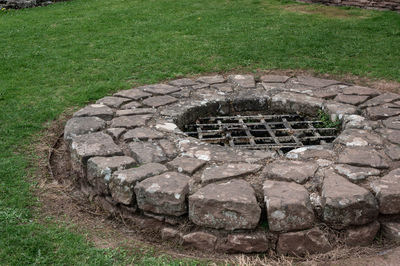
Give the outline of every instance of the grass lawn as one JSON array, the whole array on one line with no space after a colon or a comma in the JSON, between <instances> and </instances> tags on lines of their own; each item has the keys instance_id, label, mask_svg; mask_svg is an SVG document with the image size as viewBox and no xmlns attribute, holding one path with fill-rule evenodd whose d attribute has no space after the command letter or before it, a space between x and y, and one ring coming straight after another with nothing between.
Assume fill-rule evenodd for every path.
<instances>
[{"instance_id":1,"label":"grass lawn","mask_svg":"<svg viewBox=\"0 0 400 266\"><path fill-rule=\"evenodd\" d=\"M112 0L74 0L45 7L22 10L0 11L0 263L8 265L43 264L116 264L139 263L152 265L163 264L196 263L196 261L183 260L154 256L151 251L129 252L122 250L99 249L87 242L84 236L73 233L66 226L58 224L50 219L45 223L33 209L37 202L33 195L34 183L28 182L27 177L35 165L29 165L30 158L26 151L36 135L50 122L58 118L62 112L71 107L82 106L115 91L128 88L134 84L152 83L171 78L205 72L227 71L233 69L252 71L259 69L308 69L319 73L350 74L373 78L400 81L400 14L392 12L383 12L344 8L312 6L285 1L269 0Z\"/></svg>"}]
</instances>

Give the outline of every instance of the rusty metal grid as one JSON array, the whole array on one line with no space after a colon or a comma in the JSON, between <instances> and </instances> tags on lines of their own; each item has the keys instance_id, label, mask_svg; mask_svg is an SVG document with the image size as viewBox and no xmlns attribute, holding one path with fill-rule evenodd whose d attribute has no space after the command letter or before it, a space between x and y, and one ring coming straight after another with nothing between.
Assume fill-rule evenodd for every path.
<instances>
[{"instance_id":1,"label":"rusty metal grid","mask_svg":"<svg viewBox=\"0 0 400 266\"><path fill-rule=\"evenodd\" d=\"M242 148L263 150L270 149L278 151L281 155L293 149L305 146L325 144L331 142L336 138L337 132L337 128L324 128L321 121L308 120L298 115L260 115L244 116L239 115L235 116L226 116L199 118L194 124L186 125L184 130L188 136L194 137L208 143L217 144L224 146L238 147Z\"/></svg>"}]
</instances>

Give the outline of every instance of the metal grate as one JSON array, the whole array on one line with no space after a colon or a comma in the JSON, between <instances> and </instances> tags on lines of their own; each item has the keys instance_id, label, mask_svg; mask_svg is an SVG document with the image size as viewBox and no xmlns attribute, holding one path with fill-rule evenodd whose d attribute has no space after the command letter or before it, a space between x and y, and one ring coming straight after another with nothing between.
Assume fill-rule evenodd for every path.
<instances>
[{"instance_id":1,"label":"metal grate","mask_svg":"<svg viewBox=\"0 0 400 266\"><path fill-rule=\"evenodd\" d=\"M264 150L265 149L272 149L278 151L281 155L289 151L303 146L325 144L333 141L338 133L336 128L324 128L321 121L306 120L305 118L295 114L296 115L266 115L240 116L242 115L199 118L194 124L186 125L184 130L188 136L195 137L205 142L225 146Z\"/></svg>"}]
</instances>

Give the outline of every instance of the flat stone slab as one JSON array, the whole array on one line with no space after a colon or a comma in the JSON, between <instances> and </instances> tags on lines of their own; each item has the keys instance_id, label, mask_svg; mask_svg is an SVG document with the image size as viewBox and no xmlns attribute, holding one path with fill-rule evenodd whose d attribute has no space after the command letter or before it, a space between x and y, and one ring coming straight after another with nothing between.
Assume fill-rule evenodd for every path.
<instances>
[{"instance_id":1,"label":"flat stone slab","mask_svg":"<svg viewBox=\"0 0 400 266\"><path fill-rule=\"evenodd\" d=\"M400 99L400 95L399 94L389 93L383 93L378 96L371 99L359 106L363 108L376 106L396 101Z\"/></svg>"},{"instance_id":2,"label":"flat stone slab","mask_svg":"<svg viewBox=\"0 0 400 266\"><path fill-rule=\"evenodd\" d=\"M148 106L157 108L158 107L174 103L175 102L177 102L177 99L173 97L168 95L163 95L165 96L156 96L148 98L143 101L143 105L144 104Z\"/></svg>"},{"instance_id":3,"label":"flat stone slab","mask_svg":"<svg viewBox=\"0 0 400 266\"><path fill-rule=\"evenodd\" d=\"M280 235L277 245L277 250L278 254L286 255L290 255L303 256L306 254L324 253L330 251L332 248L328 240L324 234L320 229L314 228L308 230L302 231L285 233Z\"/></svg>"},{"instance_id":4,"label":"flat stone slab","mask_svg":"<svg viewBox=\"0 0 400 266\"><path fill-rule=\"evenodd\" d=\"M299 230L311 228L314 222L314 213L307 190L302 186L297 183L266 180L264 183L263 188L268 218L269 230L280 232Z\"/></svg>"},{"instance_id":5,"label":"flat stone slab","mask_svg":"<svg viewBox=\"0 0 400 266\"><path fill-rule=\"evenodd\" d=\"M400 160L400 146L398 145L392 144L388 143L390 144L385 145L384 150L385 154L392 160L396 161Z\"/></svg>"},{"instance_id":6,"label":"flat stone slab","mask_svg":"<svg viewBox=\"0 0 400 266\"><path fill-rule=\"evenodd\" d=\"M129 144L129 151L132 157L134 157L140 164L151 163L158 163L163 162L167 160L167 158L164 152L160 146L155 143L149 142L134 142Z\"/></svg>"},{"instance_id":7,"label":"flat stone slab","mask_svg":"<svg viewBox=\"0 0 400 266\"><path fill-rule=\"evenodd\" d=\"M181 172L192 175L195 172L199 169L206 164L206 161L188 157L178 157L167 164L179 172Z\"/></svg>"},{"instance_id":8,"label":"flat stone slab","mask_svg":"<svg viewBox=\"0 0 400 266\"><path fill-rule=\"evenodd\" d=\"M334 100L342 103L354 105L358 105L366 101L369 97L370 96L352 95L338 94L335 98Z\"/></svg>"},{"instance_id":9,"label":"flat stone slab","mask_svg":"<svg viewBox=\"0 0 400 266\"><path fill-rule=\"evenodd\" d=\"M378 199L380 213L385 214L400 214L400 168L397 168L375 182L371 183L371 187L376 195L377 201Z\"/></svg>"},{"instance_id":10,"label":"flat stone slab","mask_svg":"<svg viewBox=\"0 0 400 266\"><path fill-rule=\"evenodd\" d=\"M340 174L346 176L349 180L354 182L358 181L363 180L370 176L376 176L380 175L381 171L377 169L368 167L360 167L343 164L338 164L334 166L335 170Z\"/></svg>"},{"instance_id":11,"label":"flat stone slab","mask_svg":"<svg viewBox=\"0 0 400 266\"><path fill-rule=\"evenodd\" d=\"M351 87L344 88L342 92L346 95L351 95L368 96L373 97L377 96L381 94L381 92L375 89L370 88L366 87L358 86L349 86Z\"/></svg>"},{"instance_id":12,"label":"flat stone slab","mask_svg":"<svg viewBox=\"0 0 400 266\"><path fill-rule=\"evenodd\" d=\"M226 81L226 80L223 76L219 75L216 75L212 76L203 76L196 79L197 82L206 83L211 85L212 84L222 83Z\"/></svg>"},{"instance_id":13,"label":"flat stone slab","mask_svg":"<svg viewBox=\"0 0 400 266\"><path fill-rule=\"evenodd\" d=\"M181 89L177 87L165 84L154 84L156 85L152 85L144 86L143 89L144 92L148 92L154 95L165 95L180 91Z\"/></svg>"},{"instance_id":14,"label":"flat stone slab","mask_svg":"<svg viewBox=\"0 0 400 266\"><path fill-rule=\"evenodd\" d=\"M316 145L314 146L308 146L295 149L294 149L290 151L286 154L286 158L290 159L294 159L305 160L314 158L327 159L332 159L337 154L333 151L331 146Z\"/></svg>"},{"instance_id":15,"label":"flat stone slab","mask_svg":"<svg viewBox=\"0 0 400 266\"><path fill-rule=\"evenodd\" d=\"M142 181L136 185L134 191L135 191L138 207L142 210L158 214L162 214L176 216L181 216L187 212L187 207L186 198L189 191L188 182L189 184L190 177L185 175L173 172L166 172L166 173L148 178Z\"/></svg>"},{"instance_id":16,"label":"flat stone slab","mask_svg":"<svg viewBox=\"0 0 400 266\"><path fill-rule=\"evenodd\" d=\"M366 189L352 183L343 177L335 173L331 170L327 170L325 173L325 177L323 183L321 197L322 195L323 215L323 220L329 224L336 228L342 228L351 225L361 225L369 223L375 220L378 215L378 208L377 203L373 195Z\"/></svg>"},{"instance_id":17,"label":"flat stone slab","mask_svg":"<svg viewBox=\"0 0 400 266\"><path fill-rule=\"evenodd\" d=\"M73 114L74 117L93 117L93 116L101 118L101 119L109 121L113 118L114 113L113 109L103 104L91 104L81 109Z\"/></svg>"},{"instance_id":18,"label":"flat stone slab","mask_svg":"<svg viewBox=\"0 0 400 266\"><path fill-rule=\"evenodd\" d=\"M260 77L260 79L262 82L271 83L284 83L290 79L290 77L289 76L275 75L264 75Z\"/></svg>"},{"instance_id":19,"label":"flat stone slab","mask_svg":"<svg viewBox=\"0 0 400 266\"><path fill-rule=\"evenodd\" d=\"M380 223L376 221L375 221L371 223L363 226L354 227L347 230L345 236L346 236L345 241L346 245L349 246L367 246L371 244L376 236L380 228Z\"/></svg>"},{"instance_id":20,"label":"flat stone slab","mask_svg":"<svg viewBox=\"0 0 400 266\"><path fill-rule=\"evenodd\" d=\"M387 106L383 105L381 106L369 107L366 109L366 113L368 117L372 120L379 120L386 119L386 118L400 115L400 108L398 107L394 108L390 106Z\"/></svg>"},{"instance_id":21,"label":"flat stone slab","mask_svg":"<svg viewBox=\"0 0 400 266\"><path fill-rule=\"evenodd\" d=\"M107 96L95 102L98 104L101 104L106 105L112 108L118 108L122 105L132 101L132 99L125 98L119 97Z\"/></svg>"},{"instance_id":22,"label":"flat stone slab","mask_svg":"<svg viewBox=\"0 0 400 266\"><path fill-rule=\"evenodd\" d=\"M105 132L109 135L115 140L118 140L121 136L126 130L125 128L107 128Z\"/></svg>"},{"instance_id":23,"label":"flat stone slab","mask_svg":"<svg viewBox=\"0 0 400 266\"><path fill-rule=\"evenodd\" d=\"M73 138L77 136L95 132L99 131L105 128L106 127L106 123L103 119L96 117L76 117L69 119L64 129L64 140L70 142Z\"/></svg>"},{"instance_id":24,"label":"flat stone slab","mask_svg":"<svg viewBox=\"0 0 400 266\"><path fill-rule=\"evenodd\" d=\"M151 119L152 115L133 115L131 116L122 116L112 119L111 124L110 126L114 128L122 127L123 128L132 128L145 126L147 122Z\"/></svg>"},{"instance_id":25,"label":"flat stone slab","mask_svg":"<svg viewBox=\"0 0 400 266\"><path fill-rule=\"evenodd\" d=\"M331 113L331 120L334 120L341 119L346 115L351 115L356 114L358 113L358 109L354 106L349 104L340 103L333 101L329 101L324 104L324 108L323 109L330 113Z\"/></svg>"},{"instance_id":26,"label":"flat stone slab","mask_svg":"<svg viewBox=\"0 0 400 266\"><path fill-rule=\"evenodd\" d=\"M320 88L321 88L337 84L340 84L340 82L335 80L331 80L318 78L309 76L301 76L297 77L297 82L300 84L313 87Z\"/></svg>"},{"instance_id":27,"label":"flat stone slab","mask_svg":"<svg viewBox=\"0 0 400 266\"><path fill-rule=\"evenodd\" d=\"M236 164L230 163L232 164L224 164L220 166L215 166L207 168L203 171L201 178L202 183L206 183L205 184L213 182L225 180L230 178L234 178L244 176L255 173L260 170L262 166L257 164L238 163Z\"/></svg>"},{"instance_id":28,"label":"flat stone slab","mask_svg":"<svg viewBox=\"0 0 400 266\"><path fill-rule=\"evenodd\" d=\"M338 162L342 164L347 164L356 166L367 167L371 167L380 169L384 169L390 167L386 161L381 153L372 148L366 147L349 147L344 149L344 151L339 154L339 158Z\"/></svg>"},{"instance_id":29,"label":"flat stone slab","mask_svg":"<svg viewBox=\"0 0 400 266\"><path fill-rule=\"evenodd\" d=\"M379 146L383 144L383 142L382 138L378 135L368 130L358 129L346 129L335 139L334 143L337 144L341 144L350 147L367 146L369 145L374 146Z\"/></svg>"},{"instance_id":30,"label":"flat stone slab","mask_svg":"<svg viewBox=\"0 0 400 266\"><path fill-rule=\"evenodd\" d=\"M109 186L112 197L114 200L123 204L128 205L133 203L136 201L134 192L134 188L137 183L149 177L162 174L168 170L164 165L156 163L148 163L136 168L132 168L124 170L115 171L112 176Z\"/></svg>"},{"instance_id":31,"label":"flat stone slab","mask_svg":"<svg viewBox=\"0 0 400 266\"><path fill-rule=\"evenodd\" d=\"M181 79L174 80L169 82L170 85L181 87L184 87L191 86L199 84L191 79L187 78L183 78Z\"/></svg>"},{"instance_id":32,"label":"flat stone slab","mask_svg":"<svg viewBox=\"0 0 400 266\"><path fill-rule=\"evenodd\" d=\"M266 178L284 181L289 181L287 182L293 181L301 184L305 183L308 179L312 178L316 172L318 168L318 164L308 161L307 162L301 161L297 161L277 160L267 165L263 171L263 174Z\"/></svg>"},{"instance_id":33,"label":"flat stone slab","mask_svg":"<svg viewBox=\"0 0 400 266\"><path fill-rule=\"evenodd\" d=\"M132 88L134 89L125 90L115 93L114 96L122 97L131 99L136 100L138 100L150 97L152 94L145 92L137 88Z\"/></svg>"},{"instance_id":34,"label":"flat stone slab","mask_svg":"<svg viewBox=\"0 0 400 266\"><path fill-rule=\"evenodd\" d=\"M254 76L250 75L232 75L228 76L228 81L233 84L239 87L244 88L255 88L255 81Z\"/></svg>"},{"instance_id":35,"label":"flat stone slab","mask_svg":"<svg viewBox=\"0 0 400 266\"><path fill-rule=\"evenodd\" d=\"M255 232L246 234L242 233L230 234L227 238L226 243L219 247L221 249L226 252L233 253L240 253L238 252L247 253L265 252L269 249L274 248L268 239L266 232Z\"/></svg>"},{"instance_id":36,"label":"flat stone slab","mask_svg":"<svg viewBox=\"0 0 400 266\"><path fill-rule=\"evenodd\" d=\"M131 109L117 110L116 112L116 116L125 116L140 115L149 114L153 114L157 111L155 109L151 108L133 108L135 109Z\"/></svg>"},{"instance_id":37,"label":"flat stone slab","mask_svg":"<svg viewBox=\"0 0 400 266\"><path fill-rule=\"evenodd\" d=\"M112 157L93 157L88 160L87 165L87 178L90 183L101 191L108 191L108 185L111 179L112 173L117 170L121 170L135 166L136 162L133 158L125 156L114 156Z\"/></svg>"},{"instance_id":38,"label":"flat stone slab","mask_svg":"<svg viewBox=\"0 0 400 266\"><path fill-rule=\"evenodd\" d=\"M218 229L232 230L239 229L252 229L256 227L260 218L261 211L256 199L254 190L249 183L243 180L234 180L220 184L210 184L200 189L195 193L189 197L189 219L194 223L198 225Z\"/></svg>"},{"instance_id":39,"label":"flat stone slab","mask_svg":"<svg viewBox=\"0 0 400 266\"><path fill-rule=\"evenodd\" d=\"M394 116L396 117L392 117L383 121L383 125L388 128L398 130L400 130L400 116Z\"/></svg>"},{"instance_id":40,"label":"flat stone slab","mask_svg":"<svg viewBox=\"0 0 400 266\"><path fill-rule=\"evenodd\" d=\"M210 251L214 250L215 244L216 246L217 237L209 233L205 232L194 232L184 235L182 238L183 241L183 245L187 247L191 247L196 249L206 251Z\"/></svg>"},{"instance_id":41,"label":"flat stone slab","mask_svg":"<svg viewBox=\"0 0 400 266\"><path fill-rule=\"evenodd\" d=\"M127 131L123 136L124 141L140 140L159 139L163 138L164 136L164 134L158 131L151 128L142 127L138 127Z\"/></svg>"}]
</instances>

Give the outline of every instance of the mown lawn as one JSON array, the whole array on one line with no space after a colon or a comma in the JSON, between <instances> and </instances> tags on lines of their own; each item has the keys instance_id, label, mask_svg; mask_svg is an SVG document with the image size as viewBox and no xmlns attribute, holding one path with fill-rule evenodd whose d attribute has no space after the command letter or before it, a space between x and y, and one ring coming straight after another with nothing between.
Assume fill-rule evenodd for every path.
<instances>
[{"instance_id":1,"label":"mown lawn","mask_svg":"<svg viewBox=\"0 0 400 266\"><path fill-rule=\"evenodd\" d=\"M167 257L153 257L153 253L144 251L134 253L121 250L97 249L82 236L72 233L68 228L50 221L47 225L37 221L40 214L31 209L37 202L32 193L35 185L27 181L28 170L38 166L29 165L30 159L26 151L34 136L42 130L45 124L54 120L67 108L84 105L114 91L128 88L133 84L153 83L166 79L205 72L216 72L236 69L251 71L258 69L307 69L322 73L359 75L365 77L400 81L400 14L392 12L382 12L343 8L308 6L287 1L267 0L145 0L74 0L45 7L24 10L0 12L0 263L8 265L43 264L93 264L97 265L139 263L152 265L161 264L197 263L193 261L181 261Z\"/></svg>"}]
</instances>

